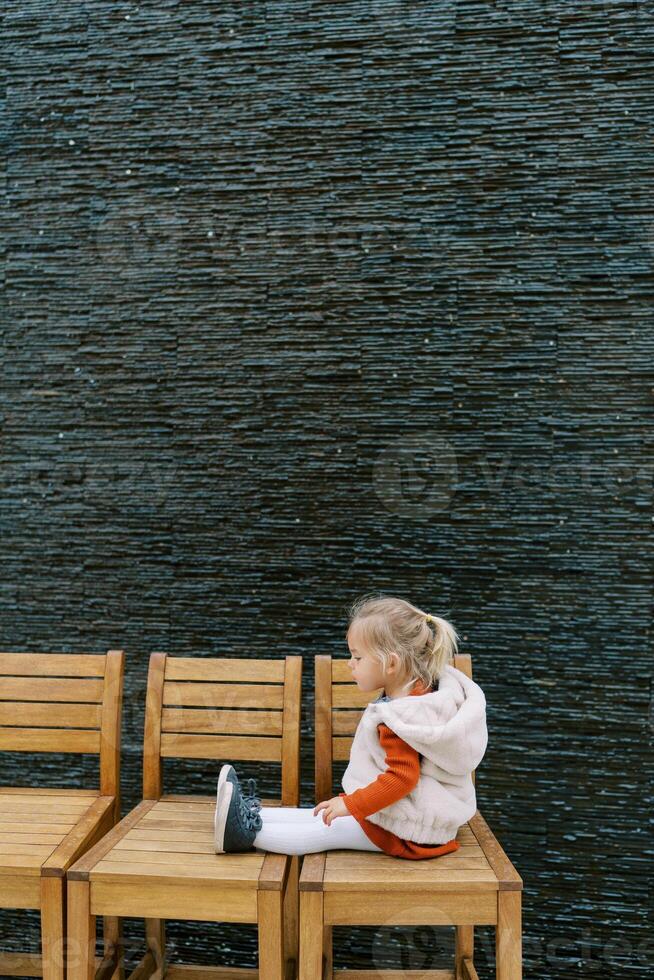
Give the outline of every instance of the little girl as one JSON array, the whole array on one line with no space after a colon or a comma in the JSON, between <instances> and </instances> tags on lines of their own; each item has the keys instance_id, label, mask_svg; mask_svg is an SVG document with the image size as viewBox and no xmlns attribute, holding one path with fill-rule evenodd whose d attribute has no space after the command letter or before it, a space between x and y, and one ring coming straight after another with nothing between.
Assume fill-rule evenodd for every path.
<instances>
[{"instance_id":1,"label":"little girl","mask_svg":"<svg viewBox=\"0 0 654 980\"><path fill-rule=\"evenodd\" d=\"M361 691L368 692L383 688L382 695L367 705L357 727L342 785L346 791L311 808L262 807L252 778L245 796L232 765L223 765L218 782L215 821L215 848L217 853L256 850L298 855L338 848L380 852L407 859L430 858L457 850L456 831L476 813L476 796L471 774L484 756L488 740L484 694L479 686L451 664L457 649L458 634L447 620L427 613L399 597L383 596L361 598L351 607L347 635L352 675Z\"/></svg>"}]
</instances>

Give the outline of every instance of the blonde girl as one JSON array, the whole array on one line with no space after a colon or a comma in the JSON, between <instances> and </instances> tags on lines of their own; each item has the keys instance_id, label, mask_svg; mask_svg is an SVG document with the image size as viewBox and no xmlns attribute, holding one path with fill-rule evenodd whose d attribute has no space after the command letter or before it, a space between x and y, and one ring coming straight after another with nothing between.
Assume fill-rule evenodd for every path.
<instances>
[{"instance_id":1,"label":"blonde girl","mask_svg":"<svg viewBox=\"0 0 654 980\"><path fill-rule=\"evenodd\" d=\"M458 849L456 830L476 812L476 797L471 775L483 757L487 744L485 697L480 687L452 664L458 647L458 635L450 622L399 597L378 594L360 597L351 607L346 635L353 678L361 692L381 690L381 694L367 705L357 727L342 784L344 792L311 808L261 807L252 779L249 794L244 796L233 766L223 766L218 783L215 845L218 853L251 849L301 855L334 848L376 851L407 859L431 858Z\"/></svg>"}]
</instances>

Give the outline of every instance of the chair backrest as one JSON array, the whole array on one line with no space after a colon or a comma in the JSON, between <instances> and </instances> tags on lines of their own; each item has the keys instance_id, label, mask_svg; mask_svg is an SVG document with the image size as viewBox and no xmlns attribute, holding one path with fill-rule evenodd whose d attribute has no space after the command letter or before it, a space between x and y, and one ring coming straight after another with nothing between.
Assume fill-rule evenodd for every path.
<instances>
[{"instance_id":1,"label":"chair backrest","mask_svg":"<svg viewBox=\"0 0 654 980\"><path fill-rule=\"evenodd\" d=\"M159 799L163 790L162 759L167 757L212 759L228 762L251 760L281 763L281 805L299 806L300 760L301 685L302 661L301 656L287 656L282 659L194 658L168 656L164 653L153 653L150 658L146 702L143 772L143 795L145 799Z\"/></svg>"},{"instance_id":2,"label":"chair backrest","mask_svg":"<svg viewBox=\"0 0 654 980\"><path fill-rule=\"evenodd\" d=\"M349 658L333 658L329 655L317 655L315 659L315 770L316 802L333 797L333 761L348 761L354 735L359 721L367 704L378 697L381 689L368 693L360 691L352 677ZM454 666L472 679L471 656L466 654L459 654L454 657Z\"/></svg>"},{"instance_id":3,"label":"chair backrest","mask_svg":"<svg viewBox=\"0 0 654 980\"><path fill-rule=\"evenodd\" d=\"M124 653L120 650L110 650L104 655L43 653L0 653L0 750L27 752L99 754L100 759L100 795L119 796L121 722L124 670Z\"/></svg>"}]
</instances>

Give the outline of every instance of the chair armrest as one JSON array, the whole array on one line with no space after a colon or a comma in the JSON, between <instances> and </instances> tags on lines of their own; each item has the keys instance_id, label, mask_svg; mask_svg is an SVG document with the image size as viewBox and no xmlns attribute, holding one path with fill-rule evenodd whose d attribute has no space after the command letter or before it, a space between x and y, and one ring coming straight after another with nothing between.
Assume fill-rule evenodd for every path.
<instances>
[{"instance_id":1,"label":"chair armrest","mask_svg":"<svg viewBox=\"0 0 654 980\"><path fill-rule=\"evenodd\" d=\"M67 875L70 880L88 880L89 874L93 868L112 848L155 804L158 800L148 799L141 802L107 833L70 868Z\"/></svg>"},{"instance_id":2,"label":"chair armrest","mask_svg":"<svg viewBox=\"0 0 654 980\"><path fill-rule=\"evenodd\" d=\"M299 878L299 891L322 891L325 868L326 856L325 852L307 854L304 856Z\"/></svg>"},{"instance_id":3,"label":"chair armrest","mask_svg":"<svg viewBox=\"0 0 654 980\"><path fill-rule=\"evenodd\" d=\"M469 825L493 871L498 880L500 891L521 891L523 887L523 880L497 840L493 832L478 810L469 821Z\"/></svg>"},{"instance_id":4,"label":"chair armrest","mask_svg":"<svg viewBox=\"0 0 654 980\"><path fill-rule=\"evenodd\" d=\"M269 852L265 856L258 879L258 889L265 891L269 890L278 891L283 891L285 887L290 869L291 863L291 856Z\"/></svg>"},{"instance_id":5,"label":"chair armrest","mask_svg":"<svg viewBox=\"0 0 654 980\"><path fill-rule=\"evenodd\" d=\"M41 867L41 877L63 877L70 866L75 861L111 829L115 820L116 796L100 796L90 806L71 830L47 859Z\"/></svg>"}]
</instances>

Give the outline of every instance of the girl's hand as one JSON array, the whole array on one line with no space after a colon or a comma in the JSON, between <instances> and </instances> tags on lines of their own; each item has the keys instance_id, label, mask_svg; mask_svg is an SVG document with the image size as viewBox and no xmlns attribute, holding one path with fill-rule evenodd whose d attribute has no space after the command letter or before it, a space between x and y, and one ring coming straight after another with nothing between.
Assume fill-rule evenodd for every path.
<instances>
[{"instance_id":1,"label":"girl's hand","mask_svg":"<svg viewBox=\"0 0 654 980\"><path fill-rule=\"evenodd\" d=\"M329 800L321 802L314 808L313 815L316 815L319 811L324 810L323 817L323 821L327 826L331 826L332 820L338 817L343 816L350 815L349 811L346 806L341 797L336 797Z\"/></svg>"}]
</instances>

